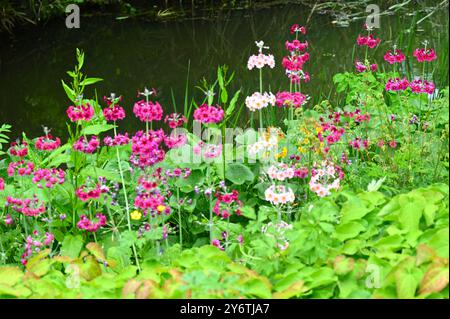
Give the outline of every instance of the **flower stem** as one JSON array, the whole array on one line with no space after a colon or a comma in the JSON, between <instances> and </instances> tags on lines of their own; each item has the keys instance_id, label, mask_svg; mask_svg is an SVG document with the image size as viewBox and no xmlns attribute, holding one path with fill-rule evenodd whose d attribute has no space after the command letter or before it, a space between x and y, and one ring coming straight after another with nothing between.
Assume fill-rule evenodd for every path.
<instances>
[{"instance_id":1,"label":"flower stem","mask_svg":"<svg viewBox=\"0 0 450 319\"><path fill-rule=\"evenodd\" d=\"M117 147L116 148L116 153L118 164L119 171L123 188L124 196L125 200L126 214L127 218L128 230L131 231L131 227L130 212L128 199L125 182L124 180L124 176L121 163L119 151ZM136 263L139 272L141 271L139 261L136 250L136 246L133 242L132 247L132 248ZM114 124L114 136L116 137L117 135L115 121Z\"/></svg>"}]
</instances>

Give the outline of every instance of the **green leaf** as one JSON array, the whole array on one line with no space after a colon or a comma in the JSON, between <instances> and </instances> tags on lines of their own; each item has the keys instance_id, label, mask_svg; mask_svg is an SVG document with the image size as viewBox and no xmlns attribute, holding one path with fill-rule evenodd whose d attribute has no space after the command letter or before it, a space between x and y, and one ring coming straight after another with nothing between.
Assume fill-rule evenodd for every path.
<instances>
[{"instance_id":1,"label":"green leaf","mask_svg":"<svg viewBox=\"0 0 450 319\"><path fill-rule=\"evenodd\" d=\"M14 286L17 283L21 280L24 274L23 273L18 267L7 266L4 266L0 267L0 285Z\"/></svg>"},{"instance_id":2,"label":"green leaf","mask_svg":"<svg viewBox=\"0 0 450 319\"><path fill-rule=\"evenodd\" d=\"M72 102L75 101L76 95L75 97L75 92L67 85L65 83L62 79L61 81L62 85L65 91L67 96Z\"/></svg>"},{"instance_id":3,"label":"green leaf","mask_svg":"<svg viewBox=\"0 0 450 319\"><path fill-rule=\"evenodd\" d=\"M82 81L81 81L80 85L87 86L85 85L90 85L104 80L100 78L87 78Z\"/></svg>"},{"instance_id":4,"label":"green leaf","mask_svg":"<svg viewBox=\"0 0 450 319\"><path fill-rule=\"evenodd\" d=\"M235 108L237 100L238 100L240 94L240 90L238 90L234 95L230 102L229 106L228 107L225 112L227 117L231 115L232 115L233 112Z\"/></svg>"},{"instance_id":5,"label":"green leaf","mask_svg":"<svg viewBox=\"0 0 450 319\"><path fill-rule=\"evenodd\" d=\"M357 235L365 229L360 223L356 222L349 222L347 223L341 224L336 227L334 237L338 239L339 240L344 241L348 239L356 237Z\"/></svg>"},{"instance_id":6,"label":"green leaf","mask_svg":"<svg viewBox=\"0 0 450 319\"><path fill-rule=\"evenodd\" d=\"M254 208L249 206L245 206L241 208L241 211L242 215L250 219L256 219L256 216Z\"/></svg>"},{"instance_id":7,"label":"green leaf","mask_svg":"<svg viewBox=\"0 0 450 319\"><path fill-rule=\"evenodd\" d=\"M97 135L103 132L109 131L110 130L114 128L114 125L110 124L96 124L88 126L82 130L81 134L86 135Z\"/></svg>"},{"instance_id":8,"label":"green leaf","mask_svg":"<svg viewBox=\"0 0 450 319\"><path fill-rule=\"evenodd\" d=\"M83 246L83 242L82 237L81 235L66 235L61 245L61 255L63 256L67 256L73 258L77 258L79 255Z\"/></svg>"},{"instance_id":9,"label":"green leaf","mask_svg":"<svg viewBox=\"0 0 450 319\"><path fill-rule=\"evenodd\" d=\"M252 171L246 166L242 164L238 163L233 163L228 165L226 172L226 178L235 184L240 185L247 181L251 182L254 178L254 175Z\"/></svg>"}]
</instances>

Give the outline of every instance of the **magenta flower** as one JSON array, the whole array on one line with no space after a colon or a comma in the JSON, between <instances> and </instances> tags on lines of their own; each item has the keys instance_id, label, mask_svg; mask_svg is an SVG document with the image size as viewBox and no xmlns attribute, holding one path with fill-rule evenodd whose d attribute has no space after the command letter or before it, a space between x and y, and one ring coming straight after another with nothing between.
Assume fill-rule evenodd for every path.
<instances>
[{"instance_id":1,"label":"magenta flower","mask_svg":"<svg viewBox=\"0 0 450 319\"><path fill-rule=\"evenodd\" d=\"M28 198L22 199L18 198L14 198L10 196L7 196L7 202L12 208L14 210L27 216L32 216L32 217L40 215L46 211L45 205L39 201L39 200L35 194L32 198Z\"/></svg>"},{"instance_id":2,"label":"magenta flower","mask_svg":"<svg viewBox=\"0 0 450 319\"><path fill-rule=\"evenodd\" d=\"M103 114L106 120L109 121L114 121L121 120L125 118L125 113L124 109L121 106L117 105L113 105L115 106L104 108L103 110Z\"/></svg>"},{"instance_id":3,"label":"magenta flower","mask_svg":"<svg viewBox=\"0 0 450 319\"><path fill-rule=\"evenodd\" d=\"M358 46L366 46L372 49L377 46L380 42L381 41L380 38L374 38L372 34L371 34L366 37L359 35L358 36L357 41L356 41Z\"/></svg>"},{"instance_id":4,"label":"magenta flower","mask_svg":"<svg viewBox=\"0 0 450 319\"><path fill-rule=\"evenodd\" d=\"M104 144L107 146L113 147L114 146L119 146L129 144L130 140L129 136L128 138L128 133L124 133L126 134L118 134L114 137L106 136L103 140Z\"/></svg>"},{"instance_id":5,"label":"magenta flower","mask_svg":"<svg viewBox=\"0 0 450 319\"><path fill-rule=\"evenodd\" d=\"M94 110L92 106L91 107L89 103L84 104L86 105L73 106L69 106L66 112L69 118L72 122L85 121L90 121L94 115Z\"/></svg>"},{"instance_id":6,"label":"magenta flower","mask_svg":"<svg viewBox=\"0 0 450 319\"><path fill-rule=\"evenodd\" d=\"M77 227L81 230L85 230L89 232L94 232L98 231L99 228L105 226L106 224L106 218L103 214L99 213L97 213L94 220L89 220L87 216L85 215L80 216L80 219L78 223L77 222Z\"/></svg>"},{"instance_id":7,"label":"magenta flower","mask_svg":"<svg viewBox=\"0 0 450 319\"><path fill-rule=\"evenodd\" d=\"M151 101L147 102L143 100L140 100L134 104L133 111L133 112L137 118L144 122L159 121L162 119L163 111L161 105L157 102L153 102Z\"/></svg>"},{"instance_id":8,"label":"magenta flower","mask_svg":"<svg viewBox=\"0 0 450 319\"><path fill-rule=\"evenodd\" d=\"M61 169L51 168L53 169L38 169L33 172L33 176L32 181L33 183L37 184L38 188L42 188L44 186L47 188L53 188L54 185L59 184L63 184L65 180L65 172Z\"/></svg>"},{"instance_id":9,"label":"magenta flower","mask_svg":"<svg viewBox=\"0 0 450 319\"><path fill-rule=\"evenodd\" d=\"M396 49L395 48L393 53L391 50L387 51L385 55L384 56L384 60L391 64L398 63L400 63L405 60L405 56L400 50Z\"/></svg>"},{"instance_id":10,"label":"magenta flower","mask_svg":"<svg viewBox=\"0 0 450 319\"><path fill-rule=\"evenodd\" d=\"M39 137L36 141L35 146L38 150L47 151L51 151L57 149L61 144L61 142L59 138L53 138L52 134L47 134L47 135Z\"/></svg>"},{"instance_id":11,"label":"magenta flower","mask_svg":"<svg viewBox=\"0 0 450 319\"><path fill-rule=\"evenodd\" d=\"M390 78L386 84L385 86L385 90L388 91L398 91L405 90L409 87L409 83L406 78L401 79L397 77L398 78Z\"/></svg>"},{"instance_id":12,"label":"magenta flower","mask_svg":"<svg viewBox=\"0 0 450 319\"><path fill-rule=\"evenodd\" d=\"M417 79L415 80L414 80L409 83L409 87L410 87L413 93L424 93L433 94L435 89L435 86L433 82L425 80L425 81L420 80L422 79Z\"/></svg>"},{"instance_id":13,"label":"magenta flower","mask_svg":"<svg viewBox=\"0 0 450 319\"><path fill-rule=\"evenodd\" d=\"M202 104L204 105L199 106L194 112L193 116L195 120L204 124L217 123L221 122L223 119L224 115L224 111L218 106L210 106L206 104Z\"/></svg>"},{"instance_id":14,"label":"magenta flower","mask_svg":"<svg viewBox=\"0 0 450 319\"><path fill-rule=\"evenodd\" d=\"M93 135L89 141L86 140L85 136L81 136L73 145L73 149L87 154L91 154L95 152L100 145L100 143L97 137Z\"/></svg>"},{"instance_id":15,"label":"magenta flower","mask_svg":"<svg viewBox=\"0 0 450 319\"><path fill-rule=\"evenodd\" d=\"M279 107L284 107L282 106L289 107L298 108L302 106L305 102L307 97L303 94L299 92L294 92L292 93L285 91L282 92L278 92L276 95L276 100L275 105Z\"/></svg>"},{"instance_id":16,"label":"magenta flower","mask_svg":"<svg viewBox=\"0 0 450 319\"><path fill-rule=\"evenodd\" d=\"M416 49L413 54L414 58L415 56L417 60L419 62L430 62L438 58L434 49L430 49L420 48L421 49Z\"/></svg>"}]
</instances>

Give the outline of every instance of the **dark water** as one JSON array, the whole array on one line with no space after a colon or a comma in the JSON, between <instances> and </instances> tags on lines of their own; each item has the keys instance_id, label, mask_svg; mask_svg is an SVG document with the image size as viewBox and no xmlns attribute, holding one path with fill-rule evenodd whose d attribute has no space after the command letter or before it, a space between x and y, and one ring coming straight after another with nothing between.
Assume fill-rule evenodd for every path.
<instances>
[{"instance_id":1,"label":"dark water","mask_svg":"<svg viewBox=\"0 0 450 319\"><path fill-rule=\"evenodd\" d=\"M180 109L183 105L188 62L190 61L190 97L194 94L200 99L201 92L193 88L204 77L213 81L218 64L228 64L236 73L234 87L244 86L244 93L256 91L258 87L258 75L256 71L249 71L245 68L248 56L256 52L255 40L264 40L276 58L277 66L274 70L264 69L264 81L271 86L273 92L288 88L288 83L280 66L282 57L286 54L284 42L292 37L289 33L289 26L294 23L304 24L310 12L308 8L293 5L251 12L233 12L213 21L200 20L179 22L153 23L142 20L116 20L112 17L81 18L81 29L66 29L62 19L42 27L19 32L13 41L2 38L0 45L0 123L8 123L13 125L12 139L24 131L33 137L41 133L41 124L52 127L54 135L66 136L66 108L70 104L60 84L61 79L69 80L66 71L72 69L75 62L75 48L83 49L86 53L84 71L90 76L101 77L105 81L96 85L99 98L112 92L124 95L123 105L130 116L123 124L123 128L134 132L138 123L131 115L132 106L136 99L136 91L146 86L159 88L159 100L167 112L172 111L171 88ZM332 94L332 74L346 70L353 70L354 58L363 56L363 50L355 47L355 41L364 20L352 21L348 27L336 27L329 16L314 14L307 26L309 31L307 37L311 58L304 69L311 73L311 82L304 86L304 91L316 100ZM442 10L421 24L412 40L415 48L426 38L437 50L446 69L448 65L448 11ZM371 51L381 64L383 53L396 42L406 45L409 34L406 30L411 25L412 15L403 14L381 17L381 28L375 32L384 41L376 51ZM448 70L436 70L434 74L438 85L448 85ZM87 90L85 97L93 97L93 90Z\"/></svg>"}]
</instances>

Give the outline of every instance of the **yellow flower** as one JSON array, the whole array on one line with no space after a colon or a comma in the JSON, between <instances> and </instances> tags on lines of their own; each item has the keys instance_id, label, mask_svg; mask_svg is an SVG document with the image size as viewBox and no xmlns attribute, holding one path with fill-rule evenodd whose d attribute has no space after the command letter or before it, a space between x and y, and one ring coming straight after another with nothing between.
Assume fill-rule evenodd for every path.
<instances>
[{"instance_id":1,"label":"yellow flower","mask_svg":"<svg viewBox=\"0 0 450 319\"><path fill-rule=\"evenodd\" d=\"M162 212L167 208L163 205L159 205L158 204L157 209L159 212Z\"/></svg>"},{"instance_id":2,"label":"yellow flower","mask_svg":"<svg viewBox=\"0 0 450 319\"><path fill-rule=\"evenodd\" d=\"M281 153L275 155L276 160L277 159L281 158L285 158L287 154L287 148L285 147L283 147L282 152L279 152Z\"/></svg>"},{"instance_id":3,"label":"yellow flower","mask_svg":"<svg viewBox=\"0 0 450 319\"><path fill-rule=\"evenodd\" d=\"M134 211L130 213L131 219L136 220L140 220L142 216L142 213L137 210Z\"/></svg>"}]
</instances>

